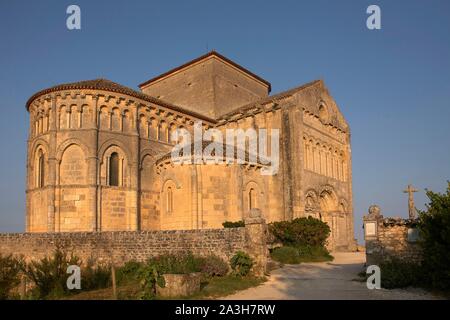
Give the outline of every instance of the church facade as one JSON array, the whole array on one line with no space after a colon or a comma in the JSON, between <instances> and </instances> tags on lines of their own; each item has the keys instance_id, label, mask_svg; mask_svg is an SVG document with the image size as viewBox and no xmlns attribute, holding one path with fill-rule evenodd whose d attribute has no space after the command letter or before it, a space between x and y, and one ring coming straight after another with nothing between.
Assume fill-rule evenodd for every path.
<instances>
[{"instance_id":1,"label":"church facade","mask_svg":"<svg viewBox=\"0 0 450 320\"><path fill-rule=\"evenodd\" d=\"M140 92L105 79L90 80L59 85L41 91L33 95L26 104L30 119L27 160L27 181L26 232L55 232L200 229L221 228L223 221L240 221L254 208L259 208L267 222L312 216L327 222L331 230L329 245L334 250L352 249L354 245L353 229L352 186L350 128L321 79L275 95L270 95L270 83L229 59L214 51L139 85ZM195 124L200 122L204 131L213 128L225 133L227 129L279 129L279 170L273 175L261 175L263 164L251 162L222 164L213 162L186 164L176 164L169 155L174 145L171 133L181 128L193 133Z\"/></svg>"}]
</instances>

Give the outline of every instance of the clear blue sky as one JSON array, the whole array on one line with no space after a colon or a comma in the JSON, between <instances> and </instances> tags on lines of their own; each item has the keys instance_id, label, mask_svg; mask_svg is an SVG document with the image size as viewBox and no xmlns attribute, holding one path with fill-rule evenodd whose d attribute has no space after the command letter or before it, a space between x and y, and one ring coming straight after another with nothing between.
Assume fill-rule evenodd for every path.
<instances>
[{"instance_id":1,"label":"clear blue sky","mask_svg":"<svg viewBox=\"0 0 450 320\"><path fill-rule=\"evenodd\" d=\"M349 122L352 132L355 235L362 240L361 218L371 203L379 204L386 216L407 216L407 196L401 192L409 182L421 190L416 196L417 208L423 208L426 201L424 187L443 192L450 174L450 1L363 1L217 1L211 0L195 1L22 1L16 0L0 2L0 100L2 115L0 119L0 231L23 231L25 216L26 145L28 122L25 102L36 91L59 83L102 77L136 88L137 84L200 55L214 49L270 81L275 93L318 78L323 79ZM79 32L66 30L66 7L71 4L80 5L82 13L82 28ZM378 4L382 11L382 30L370 32L366 27L366 8L371 4Z\"/></svg>"}]
</instances>

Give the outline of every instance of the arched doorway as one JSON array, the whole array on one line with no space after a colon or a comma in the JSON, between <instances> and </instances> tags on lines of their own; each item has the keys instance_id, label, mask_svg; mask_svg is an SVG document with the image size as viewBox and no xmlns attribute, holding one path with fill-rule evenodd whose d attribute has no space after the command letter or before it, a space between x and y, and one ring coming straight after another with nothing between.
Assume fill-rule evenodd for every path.
<instances>
[{"instance_id":1,"label":"arched doorway","mask_svg":"<svg viewBox=\"0 0 450 320\"><path fill-rule=\"evenodd\" d=\"M324 190L319 194L320 214L323 222L327 223L329 227L331 232L330 236L328 240L328 245L329 249L334 250L336 247L336 240L338 237L339 230L338 229L337 212L339 211L338 206L338 199L333 189L329 188L324 188Z\"/></svg>"}]
</instances>

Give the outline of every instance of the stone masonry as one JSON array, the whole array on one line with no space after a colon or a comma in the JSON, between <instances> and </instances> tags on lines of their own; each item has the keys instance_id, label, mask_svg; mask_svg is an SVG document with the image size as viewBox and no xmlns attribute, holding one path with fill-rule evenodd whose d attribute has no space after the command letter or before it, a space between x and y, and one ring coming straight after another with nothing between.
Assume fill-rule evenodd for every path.
<instances>
[{"instance_id":1,"label":"stone masonry","mask_svg":"<svg viewBox=\"0 0 450 320\"><path fill-rule=\"evenodd\" d=\"M385 218L380 214L380 210L378 206L371 206L369 209L369 214L363 217L364 222L366 249L366 261L367 265L378 265L382 262L394 259L404 260L410 262L420 263L421 259L421 248L417 242L418 240L417 220L413 219L389 218Z\"/></svg>"}]
</instances>

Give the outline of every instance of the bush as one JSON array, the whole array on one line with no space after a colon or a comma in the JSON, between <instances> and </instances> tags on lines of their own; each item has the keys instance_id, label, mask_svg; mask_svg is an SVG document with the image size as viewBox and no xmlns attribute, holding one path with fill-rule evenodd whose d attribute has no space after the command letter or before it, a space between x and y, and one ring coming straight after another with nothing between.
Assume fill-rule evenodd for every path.
<instances>
[{"instance_id":1,"label":"bush","mask_svg":"<svg viewBox=\"0 0 450 320\"><path fill-rule=\"evenodd\" d=\"M287 246L325 246L328 237L330 233L330 229L328 225L320 220L310 217L306 218L297 218L291 221L282 221L269 224L269 230L276 240Z\"/></svg>"},{"instance_id":2,"label":"bush","mask_svg":"<svg viewBox=\"0 0 450 320\"><path fill-rule=\"evenodd\" d=\"M218 276L219 277L224 276L228 273L229 269L228 264L222 259L221 258L214 255L210 255L202 258L200 258L199 268L200 272L201 272L209 277L214 277Z\"/></svg>"},{"instance_id":3,"label":"bush","mask_svg":"<svg viewBox=\"0 0 450 320\"><path fill-rule=\"evenodd\" d=\"M118 268L116 272L117 280L117 284L124 284L137 280L140 269L144 267L144 264L140 262L134 261L127 261L123 266Z\"/></svg>"},{"instance_id":4,"label":"bush","mask_svg":"<svg viewBox=\"0 0 450 320\"><path fill-rule=\"evenodd\" d=\"M244 221L239 221L233 222L227 221L221 224L224 226L222 227L227 228L236 228L243 227L245 226Z\"/></svg>"},{"instance_id":5,"label":"bush","mask_svg":"<svg viewBox=\"0 0 450 320\"><path fill-rule=\"evenodd\" d=\"M67 267L70 265L80 265L81 263L80 259L75 256L67 257L67 254L58 249L56 249L52 257L46 257L38 261L33 261L26 266L24 270L29 279L35 284L34 295L38 298L56 298L70 293L66 285L67 277Z\"/></svg>"},{"instance_id":6,"label":"bush","mask_svg":"<svg viewBox=\"0 0 450 320\"><path fill-rule=\"evenodd\" d=\"M426 282L428 286L435 289L447 291L450 290L450 198L450 182L448 182L447 190L445 194L435 193L431 191L427 190L427 195L430 201L425 212L420 212L419 217L419 223L418 227L420 231L420 239L419 243L423 250L423 260L422 264L423 272L427 279Z\"/></svg>"},{"instance_id":7,"label":"bush","mask_svg":"<svg viewBox=\"0 0 450 320\"><path fill-rule=\"evenodd\" d=\"M283 246L283 247L276 248L272 250L271 254L271 258L274 260L284 264L297 264L301 262L298 250L297 248L287 246Z\"/></svg>"},{"instance_id":8,"label":"bush","mask_svg":"<svg viewBox=\"0 0 450 320\"><path fill-rule=\"evenodd\" d=\"M147 265L151 265L155 266L158 271L162 274L185 274L200 271L200 259L196 257L191 253L183 254L175 255L174 254L162 255L157 257L151 258L147 261Z\"/></svg>"},{"instance_id":9,"label":"bush","mask_svg":"<svg viewBox=\"0 0 450 320\"><path fill-rule=\"evenodd\" d=\"M13 257L12 255L4 256L0 255L0 300L7 300L10 296L10 291L20 283L19 275L23 267L23 263L22 259L18 259Z\"/></svg>"},{"instance_id":10,"label":"bush","mask_svg":"<svg viewBox=\"0 0 450 320\"><path fill-rule=\"evenodd\" d=\"M401 288L412 286L417 286L421 282L420 279L422 273L418 265L406 262L399 260L395 259L393 260L384 262L380 264L381 278L381 286L386 289Z\"/></svg>"},{"instance_id":11,"label":"bush","mask_svg":"<svg viewBox=\"0 0 450 320\"><path fill-rule=\"evenodd\" d=\"M253 261L251 257L246 253L241 251L239 251L231 258L230 263L234 275L239 276L247 276L250 272L251 269L253 265Z\"/></svg>"},{"instance_id":12,"label":"bush","mask_svg":"<svg viewBox=\"0 0 450 320\"><path fill-rule=\"evenodd\" d=\"M151 263L148 263L139 269L138 274L138 278L140 281L142 292L140 296L141 299L154 299L156 295L156 285L161 287L165 287L165 282L164 278L161 273L158 269L156 265Z\"/></svg>"},{"instance_id":13,"label":"bush","mask_svg":"<svg viewBox=\"0 0 450 320\"><path fill-rule=\"evenodd\" d=\"M82 268L81 273L81 290L91 290L105 288L111 286L111 266L103 264L96 265L95 261L91 259L87 263L86 267ZM67 273L66 276L67 279Z\"/></svg>"},{"instance_id":14,"label":"bush","mask_svg":"<svg viewBox=\"0 0 450 320\"><path fill-rule=\"evenodd\" d=\"M333 258L330 254L326 248L327 247L315 245L317 246L311 246L308 245L304 246L297 246L297 248L301 262L318 262L329 261L333 260Z\"/></svg>"}]
</instances>

